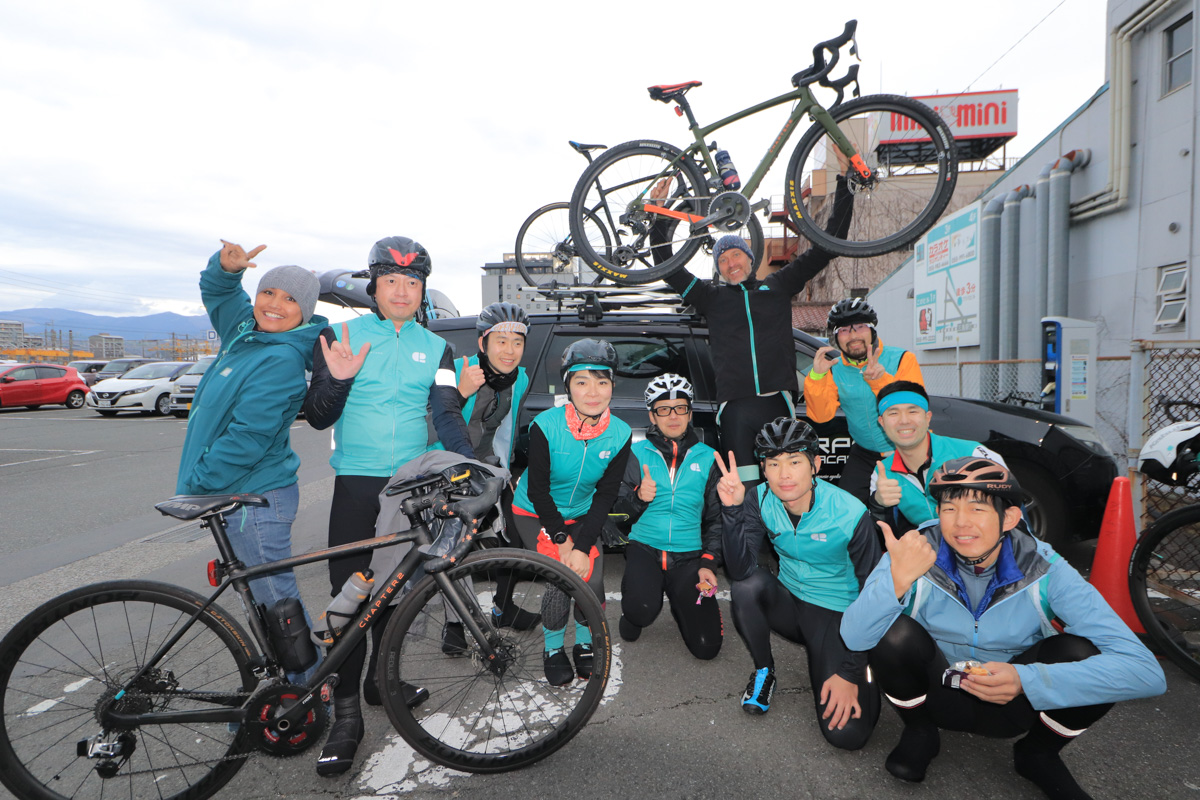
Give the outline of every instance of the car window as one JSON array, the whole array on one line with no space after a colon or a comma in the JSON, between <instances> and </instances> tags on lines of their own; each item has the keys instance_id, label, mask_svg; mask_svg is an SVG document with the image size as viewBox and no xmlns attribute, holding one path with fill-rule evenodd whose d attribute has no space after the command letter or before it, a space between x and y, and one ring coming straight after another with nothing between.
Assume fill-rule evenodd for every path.
<instances>
[{"instance_id":1,"label":"car window","mask_svg":"<svg viewBox=\"0 0 1200 800\"><path fill-rule=\"evenodd\" d=\"M121 376L124 379L133 379L152 380L170 376L179 369L179 365L172 363L154 363L142 365L133 369Z\"/></svg>"},{"instance_id":2,"label":"car window","mask_svg":"<svg viewBox=\"0 0 1200 800\"><path fill-rule=\"evenodd\" d=\"M206 358L198 361L189 368L185 374L200 375L204 374L208 368L215 360L215 358Z\"/></svg>"},{"instance_id":3,"label":"car window","mask_svg":"<svg viewBox=\"0 0 1200 800\"><path fill-rule=\"evenodd\" d=\"M62 368L50 366L43 366L39 365L36 368L37 377L41 379L62 379L66 377L66 370Z\"/></svg>"},{"instance_id":4,"label":"car window","mask_svg":"<svg viewBox=\"0 0 1200 800\"><path fill-rule=\"evenodd\" d=\"M26 380L33 380L37 377L35 367L30 366L17 369L7 373L6 377L19 381Z\"/></svg>"},{"instance_id":5,"label":"car window","mask_svg":"<svg viewBox=\"0 0 1200 800\"><path fill-rule=\"evenodd\" d=\"M796 369L798 381L798 385L803 389L805 377L811 370L813 362L814 353L808 351L808 347L803 343L799 341L795 341L795 345Z\"/></svg>"},{"instance_id":6,"label":"car window","mask_svg":"<svg viewBox=\"0 0 1200 800\"><path fill-rule=\"evenodd\" d=\"M646 384L650 379L667 372L674 372L692 380L683 338L659 335L645 336L620 334L607 336L606 340L616 348L618 359L613 397L643 399ZM550 394L563 393L560 374L562 353L571 343L583 337L577 335L555 334L545 352L542 369L538 381L541 385L532 389Z\"/></svg>"},{"instance_id":7,"label":"car window","mask_svg":"<svg viewBox=\"0 0 1200 800\"><path fill-rule=\"evenodd\" d=\"M436 331L437 335L446 340L451 346L455 360L476 355L478 351L478 337L473 326L470 327L451 330L442 330Z\"/></svg>"}]
</instances>

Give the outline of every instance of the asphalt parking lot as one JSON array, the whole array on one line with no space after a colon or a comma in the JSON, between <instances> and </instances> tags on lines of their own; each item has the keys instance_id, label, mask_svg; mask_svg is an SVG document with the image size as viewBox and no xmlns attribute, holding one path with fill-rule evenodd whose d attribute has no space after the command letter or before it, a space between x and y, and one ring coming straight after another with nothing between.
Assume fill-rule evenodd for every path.
<instances>
[{"instance_id":1,"label":"asphalt parking lot","mask_svg":"<svg viewBox=\"0 0 1200 800\"><path fill-rule=\"evenodd\" d=\"M667 613L634 644L614 642L614 667L605 702L585 730L560 752L527 770L495 776L464 775L418 760L390 728L382 709L367 709L367 734L354 770L336 779L319 779L314 771L315 750L288 760L253 758L220 796L243 798L506 797L599 798L641 796L667 798L741 796L820 798L1036 798L1042 795L1011 770L1011 742L949 733L924 785L900 784L882 766L901 729L896 715L885 708L873 738L863 750L851 753L832 750L818 733L802 649L777 639L775 649L780 687L768 716L744 715L738 703L752 664L730 624L721 654L709 663L690 658ZM152 504L171 496L186 423L172 418L115 417L47 407L37 411L0 409L0 630L6 631L35 605L75 586L102 579L137 578L166 581L205 591L205 564L217 553L204 532L153 512ZM1168 693L1162 697L1122 704L1065 751L1065 759L1081 783L1097 798L1200 798L1200 686L1167 662ZM302 458L300 515L292 533L297 553L324 545L333 476L327 462L329 437L299 421L293 429L293 443ZM306 605L318 611L327 603L328 585L321 564L298 572ZM620 611L621 557L608 559L607 614L613 630Z\"/></svg>"}]
</instances>

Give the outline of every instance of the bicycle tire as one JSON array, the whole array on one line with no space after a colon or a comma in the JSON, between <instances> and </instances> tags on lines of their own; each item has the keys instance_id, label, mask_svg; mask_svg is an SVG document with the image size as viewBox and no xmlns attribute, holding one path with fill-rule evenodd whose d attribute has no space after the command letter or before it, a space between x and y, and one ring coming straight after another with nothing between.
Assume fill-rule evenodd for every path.
<instances>
[{"instance_id":1,"label":"bicycle tire","mask_svg":"<svg viewBox=\"0 0 1200 800\"><path fill-rule=\"evenodd\" d=\"M431 576L421 580L401 602L385 630L380 649L381 657L377 678L385 709L394 727L416 752L436 763L459 770L480 773L503 772L527 766L557 751L583 728L601 701L610 669L609 639L602 606L585 583L561 564L534 552L502 548L472 554L446 574L453 580L473 587L475 597L494 591L496 575L505 570L519 575L514 602L527 609L538 607L550 586L562 590L575 604L575 619L591 629L594 663L591 678L556 687L546 683L543 670L544 633L540 624L527 631L496 627L490 611L483 611L481 626L503 655L505 668L500 675L487 669L474 638L467 632L468 654L445 655L440 647L447 606ZM399 679L428 689L430 698L413 710L403 702ZM568 619L568 653L572 627ZM490 599L481 608L491 609Z\"/></svg>"},{"instance_id":2,"label":"bicycle tire","mask_svg":"<svg viewBox=\"0 0 1200 800\"><path fill-rule=\"evenodd\" d=\"M1194 679L1200 680L1200 505L1192 505L1166 513L1142 533L1133 551L1129 569L1129 589L1134 608L1153 645Z\"/></svg>"},{"instance_id":3,"label":"bicycle tire","mask_svg":"<svg viewBox=\"0 0 1200 800\"><path fill-rule=\"evenodd\" d=\"M212 605L148 676L145 693L128 692L122 701L114 700L115 691L206 599L180 587L145 581L114 581L85 586L46 602L21 620L0 642L0 781L19 798L42 800L88 797L173 798L177 800L201 800L218 792L244 764L244 754L251 749L246 725L231 731L227 722L145 726L130 731L134 748L128 760L77 757L77 743L101 732L99 708L120 701L129 710L179 710L213 707L194 696L199 692L248 697L256 683L249 669L251 638L219 607ZM102 778L99 769L103 762L114 768L114 776Z\"/></svg>"},{"instance_id":4,"label":"bicycle tire","mask_svg":"<svg viewBox=\"0 0 1200 800\"><path fill-rule=\"evenodd\" d=\"M870 95L847 102L828 112L876 176L872 186L861 185L853 168L849 177L855 198L853 218L845 239L827 233L817 219L832 193L836 162L828 161L835 145L819 122L809 127L794 150L787 170L786 203L790 218L814 245L836 255L861 258L884 254L907 246L931 228L949 203L957 180L957 157L953 137L944 121L926 105L901 95Z\"/></svg>"},{"instance_id":5,"label":"bicycle tire","mask_svg":"<svg viewBox=\"0 0 1200 800\"><path fill-rule=\"evenodd\" d=\"M560 275L570 278L569 284L577 284L577 276L571 268L571 259L578 255L570 230L569 215L570 204L566 202L546 204L534 212L523 222L515 241L514 260L519 273L529 286L539 287L538 277L545 277L546 273L532 273L530 266L543 267L548 263L553 271L552 275ZM601 238L600 247L606 251L611 245L607 228L597 223L589 227Z\"/></svg>"},{"instance_id":6,"label":"bicycle tire","mask_svg":"<svg viewBox=\"0 0 1200 800\"><path fill-rule=\"evenodd\" d=\"M681 220L649 212L637 212L634 219L626 218L629 204L640 195L647 196L655 178L674 162L677 166L664 207L691 213L706 213L709 190L699 166L690 158L680 156L682 151L667 143L651 140L638 140L615 146L594 160L583 173L575 188L570 205L570 228L578 252L595 272L621 285L636 285L654 282L684 266L695 256L707 235L691 235ZM597 252L590 244L595 238L590 225L601 225L606 228L611 245L603 252Z\"/></svg>"}]
</instances>

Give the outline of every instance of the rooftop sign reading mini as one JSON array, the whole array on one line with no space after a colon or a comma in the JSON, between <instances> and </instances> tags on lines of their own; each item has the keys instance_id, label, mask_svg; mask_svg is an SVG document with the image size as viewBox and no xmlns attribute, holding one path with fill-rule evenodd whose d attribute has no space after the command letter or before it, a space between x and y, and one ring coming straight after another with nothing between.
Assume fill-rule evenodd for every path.
<instances>
[{"instance_id":1,"label":"rooftop sign reading mini","mask_svg":"<svg viewBox=\"0 0 1200 800\"><path fill-rule=\"evenodd\" d=\"M1017 135L1018 89L976 92L947 95L918 96L913 98L927 105L945 120L955 140L960 161L982 160ZM893 163L928 163L926 156L932 157L932 148L921 148L920 143L929 139L914 138L906 126L911 127L911 121L900 115L891 115L879 121L880 150L888 155Z\"/></svg>"}]
</instances>

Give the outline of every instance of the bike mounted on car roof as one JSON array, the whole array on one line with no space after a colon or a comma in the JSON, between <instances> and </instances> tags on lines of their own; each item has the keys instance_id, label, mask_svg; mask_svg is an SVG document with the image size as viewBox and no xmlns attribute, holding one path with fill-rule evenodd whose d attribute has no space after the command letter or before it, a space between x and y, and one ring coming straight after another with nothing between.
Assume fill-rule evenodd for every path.
<instances>
[{"instance_id":1,"label":"bike mounted on car roof","mask_svg":"<svg viewBox=\"0 0 1200 800\"><path fill-rule=\"evenodd\" d=\"M864 257L890 252L912 242L931 227L949 202L957 179L957 159L953 138L945 122L926 105L900 95L859 96L857 63L840 79L829 78L846 43L857 57L856 20L849 21L841 35L814 46L812 65L791 77L794 90L701 127L685 95L700 81L649 87L651 99L676 104L676 114L686 117L695 140L684 149L655 140L638 140L615 146L594 160L578 181L570 205L570 231L576 249L594 271L620 284L640 284L655 281L685 265L703 247L711 248L713 237L735 232L751 240L756 264L762 253L762 232L754 213L768 208L769 200L750 201L805 114L814 122L797 144L788 166L785 189L788 214L801 233L820 248L837 255ZM711 134L735 121L786 103L794 103L791 114L743 187L726 154L707 142ZM855 220L844 237L825 232L817 220L832 193L833 176L842 173L856 199ZM932 188L927 198L905 188L899 178L910 175L932 176ZM813 84L837 91L837 100L827 110L812 95ZM842 103L848 88L856 99Z\"/></svg>"}]
</instances>

